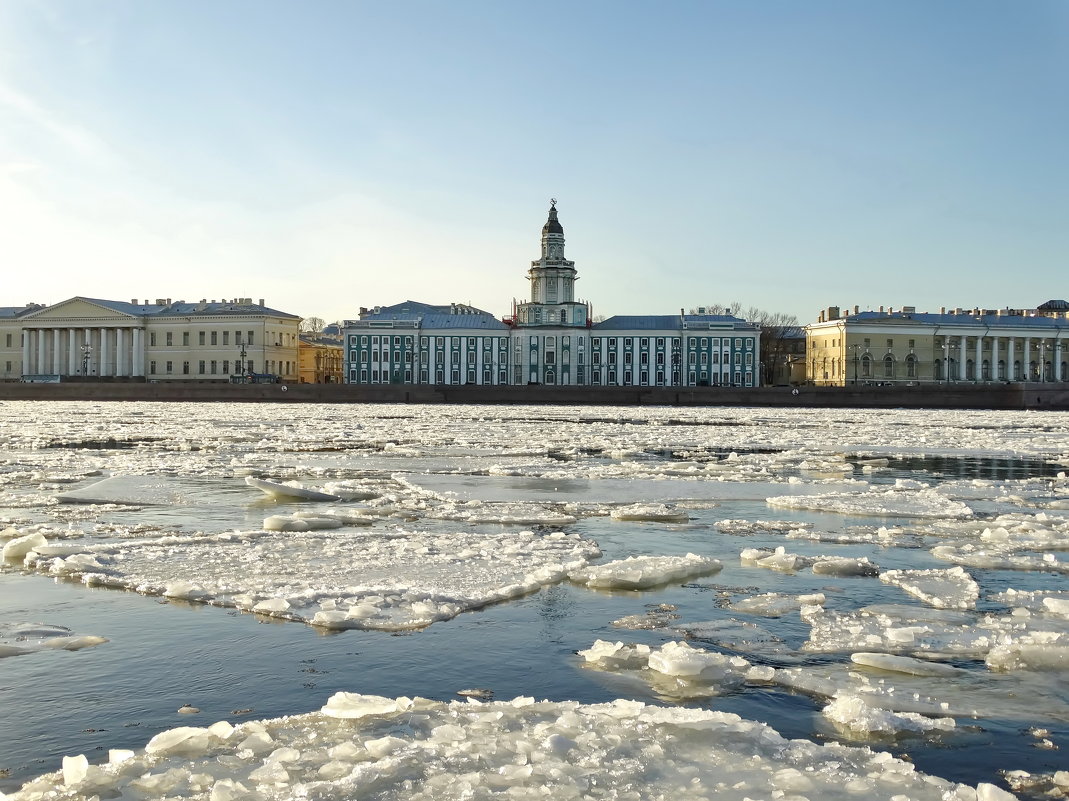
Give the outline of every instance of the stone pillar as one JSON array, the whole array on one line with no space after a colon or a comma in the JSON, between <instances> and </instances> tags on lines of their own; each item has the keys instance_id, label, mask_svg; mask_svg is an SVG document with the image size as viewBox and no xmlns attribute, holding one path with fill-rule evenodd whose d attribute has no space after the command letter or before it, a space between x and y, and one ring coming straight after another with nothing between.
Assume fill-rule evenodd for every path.
<instances>
[{"instance_id":1,"label":"stone pillar","mask_svg":"<svg viewBox=\"0 0 1069 801\"><path fill-rule=\"evenodd\" d=\"M72 376L77 374L78 370L78 354L76 338L76 330L72 328L68 330L68 367L67 374Z\"/></svg>"},{"instance_id":2,"label":"stone pillar","mask_svg":"<svg viewBox=\"0 0 1069 801\"><path fill-rule=\"evenodd\" d=\"M1062 373L1062 345L1060 339L1056 339L1054 346L1054 360L1053 373L1055 381L1061 381L1065 380L1065 376Z\"/></svg>"},{"instance_id":3,"label":"stone pillar","mask_svg":"<svg viewBox=\"0 0 1069 801\"><path fill-rule=\"evenodd\" d=\"M52 346L51 349L51 373L58 374L61 372L60 354L60 330L54 327L51 331Z\"/></svg>"},{"instance_id":4,"label":"stone pillar","mask_svg":"<svg viewBox=\"0 0 1069 801\"><path fill-rule=\"evenodd\" d=\"M982 336L977 336L975 341L974 360L974 379L977 383L983 380L982 361Z\"/></svg>"},{"instance_id":5,"label":"stone pillar","mask_svg":"<svg viewBox=\"0 0 1069 801\"><path fill-rule=\"evenodd\" d=\"M93 374L93 365L94 365L92 349L93 344L92 329L84 328L84 339L83 346L89 346L88 357L83 353L81 358L84 371L84 375L88 376Z\"/></svg>"},{"instance_id":6,"label":"stone pillar","mask_svg":"<svg viewBox=\"0 0 1069 801\"><path fill-rule=\"evenodd\" d=\"M967 338L964 334L959 337L959 349L958 379L962 381L966 380L967 342Z\"/></svg>"},{"instance_id":7,"label":"stone pillar","mask_svg":"<svg viewBox=\"0 0 1069 801\"><path fill-rule=\"evenodd\" d=\"M102 328L98 330L99 342L99 370L98 374L101 376L110 376L114 374L113 365L113 361L110 342L111 338L109 328Z\"/></svg>"},{"instance_id":8,"label":"stone pillar","mask_svg":"<svg viewBox=\"0 0 1069 801\"><path fill-rule=\"evenodd\" d=\"M998 373L999 349L999 339L997 335L991 339L991 380L998 380L1000 377Z\"/></svg>"},{"instance_id":9,"label":"stone pillar","mask_svg":"<svg viewBox=\"0 0 1069 801\"><path fill-rule=\"evenodd\" d=\"M1031 338L1025 336L1022 351L1022 371L1026 382L1031 380L1030 367Z\"/></svg>"},{"instance_id":10,"label":"stone pillar","mask_svg":"<svg viewBox=\"0 0 1069 801\"><path fill-rule=\"evenodd\" d=\"M46 339L44 335L45 329L36 329L36 343L37 357L35 365L35 372L39 372L46 369L46 364L45 349Z\"/></svg>"},{"instance_id":11,"label":"stone pillar","mask_svg":"<svg viewBox=\"0 0 1069 801\"><path fill-rule=\"evenodd\" d=\"M125 328L120 327L116 329L116 347L115 351L116 355L115 371L115 375L120 377L129 375L126 368L127 360L126 355Z\"/></svg>"},{"instance_id":12,"label":"stone pillar","mask_svg":"<svg viewBox=\"0 0 1069 801\"><path fill-rule=\"evenodd\" d=\"M1014 369L1015 353L1015 338L1011 336L1012 337L1008 337L1007 352L1007 379L1010 381L1016 381L1017 379Z\"/></svg>"},{"instance_id":13,"label":"stone pillar","mask_svg":"<svg viewBox=\"0 0 1069 801\"><path fill-rule=\"evenodd\" d=\"M144 349L144 331L140 328L132 328L132 356L131 375L135 377L142 377L145 373L144 362L145 358Z\"/></svg>"},{"instance_id":14,"label":"stone pillar","mask_svg":"<svg viewBox=\"0 0 1069 801\"><path fill-rule=\"evenodd\" d=\"M30 340L33 329L25 328L22 331L22 356L21 375L31 374L30 368L31 366L31 355Z\"/></svg>"}]
</instances>

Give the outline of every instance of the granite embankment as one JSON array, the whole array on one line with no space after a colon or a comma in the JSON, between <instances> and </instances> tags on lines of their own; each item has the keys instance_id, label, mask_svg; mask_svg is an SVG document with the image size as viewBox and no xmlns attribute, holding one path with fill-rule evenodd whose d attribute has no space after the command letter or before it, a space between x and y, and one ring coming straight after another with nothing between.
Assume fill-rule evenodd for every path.
<instances>
[{"instance_id":1,"label":"granite embankment","mask_svg":"<svg viewBox=\"0 0 1069 801\"><path fill-rule=\"evenodd\" d=\"M345 403L444 403L593 405L736 406L882 408L1040 409L1069 410L1069 383L992 384L987 385L961 384L893 387L889 386L721 388L518 386L420 386L382 385L370 386L283 384L239 385L195 382L155 383L117 381L49 384L0 383L0 400L42 400Z\"/></svg>"}]
</instances>

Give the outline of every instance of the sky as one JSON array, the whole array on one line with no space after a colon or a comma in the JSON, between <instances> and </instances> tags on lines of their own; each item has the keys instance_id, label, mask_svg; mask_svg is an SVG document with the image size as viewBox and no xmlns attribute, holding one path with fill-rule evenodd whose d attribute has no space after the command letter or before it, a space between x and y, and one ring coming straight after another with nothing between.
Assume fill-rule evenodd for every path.
<instances>
[{"instance_id":1,"label":"sky","mask_svg":"<svg viewBox=\"0 0 1069 801\"><path fill-rule=\"evenodd\" d=\"M403 302L468 303L501 316L529 294L526 271L539 254L541 228L553 197L578 274L577 294L599 315L672 313L702 305L738 303L812 322L825 307L1028 307L1069 295L1069 3L1064 0L748 0L691 2L452 0L0 0L0 306L58 302L77 295L120 300L262 298L275 309L328 321L357 318L360 307Z\"/></svg>"}]
</instances>

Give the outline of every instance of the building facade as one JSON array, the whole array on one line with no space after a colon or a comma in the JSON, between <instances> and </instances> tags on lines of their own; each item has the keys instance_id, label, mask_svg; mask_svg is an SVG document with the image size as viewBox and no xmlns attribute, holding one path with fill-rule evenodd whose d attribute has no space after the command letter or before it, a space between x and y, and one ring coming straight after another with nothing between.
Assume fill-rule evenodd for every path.
<instances>
[{"instance_id":1,"label":"building facade","mask_svg":"<svg viewBox=\"0 0 1069 801\"><path fill-rule=\"evenodd\" d=\"M272 309L245 297L221 302L203 300L195 303L165 299L141 303L76 297L53 305L30 304L19 308L0 308L0 378L7 380L34 380L41 377L146 381L230 381L232 376L258 376L267 380L296 381L298 370L298 316Z\"/></svg>"},{"instance_id":2,"label":"building facade","mask_svg":"<svg viewBox=\"0 0 1069 801\"><path fill-rule=\"evenodd\" d=\"M919 313L912 307L874 311L859 311L842 314L837 306L822 311L817 322L806 326L807 350L807 380L812 384L838 386L875 383L902 384L971 382L1048 382L1069 380L1069 302L1050 301L1032 310L1010 309L943 309L938 313Z\"/></svg>"},{"instance_id":3,"label":"building facade","mask_svg":"<svg viewBox=\"0 0 1069 801\"><path fill-rule=\"evenodd\" d=\"M341 339L340 335L331 337L320 334L301 334L298 341L299 383L342 383L343 375L343 359Z\"/></svg>"},{"instance_id":4,"label":"building facade","mask_svg":"<svg viewBox=\"0 0 1069 801\"><path fill-rule=\"evenodd\" d=\"M564 257L564 232L553 202L541 234L541 256L528 268L529 300L513 301L511 314L500 320L488 312L458 303L440 307L411 300L388 307L361 308L359 319L344 321L346 382L351 383L559 385L600 386L755 386L758 380L760 328L730 315L670 315L616 316L594 324L591 304L575 296L576 264Z\"/></svg>"}]
</instances>

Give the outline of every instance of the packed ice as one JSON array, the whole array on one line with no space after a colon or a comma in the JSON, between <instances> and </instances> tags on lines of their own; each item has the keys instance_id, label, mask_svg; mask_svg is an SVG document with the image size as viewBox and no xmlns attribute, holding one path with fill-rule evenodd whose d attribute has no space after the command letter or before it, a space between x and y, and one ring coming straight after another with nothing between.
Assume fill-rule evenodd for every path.
<instances>
[{"instance_id":1,"label":"packed ice","mask_svg":"<svg viewBox=\"0 0 1069 801\"><path fill-rule=\"evenodd\" d=\"M1060 755L1069 718L1069 592L1062 583L1069 570L1069 417L1056 413L815 409L261 405L160 404L28 404L0 403L0 574L119 590L199 606L205 620L227 608L237 620L303 622L324 633L361 628L369 639L427 628L492 662L501 631L536 625L544 652L558 655L551 702L474 700L503 696L488 677L446 687L402 658L393 665L417 693L473 699L456 703L358 694L359 684L282 718L171 728L157 720L146 726L143 749L107 749L109 732L99 734L100 751L42 756L49 775L17 763L18 798L392 798L569 797L702 798L1006 799L1007 790L1058 793L1065 772L972 752L972 786L951 783L856 742L908 754L927 743L968 751L976 731L1041 730L1028 750ZM45 656L107 642L89 627L24 622L64 618L13 603L0 623L0 655L38 654L8 665L95 660L127 644ZM537 613L538 624L506 615L481 631L462 622L490 615L489 605ZM779 714L797 730L840 743L784 739L773 731ZM745 717L709 710L728 702ZM14 786L0 758L0 788ZM202 698L168 709L206 707Z\"/></svg>"}]
</instances>

